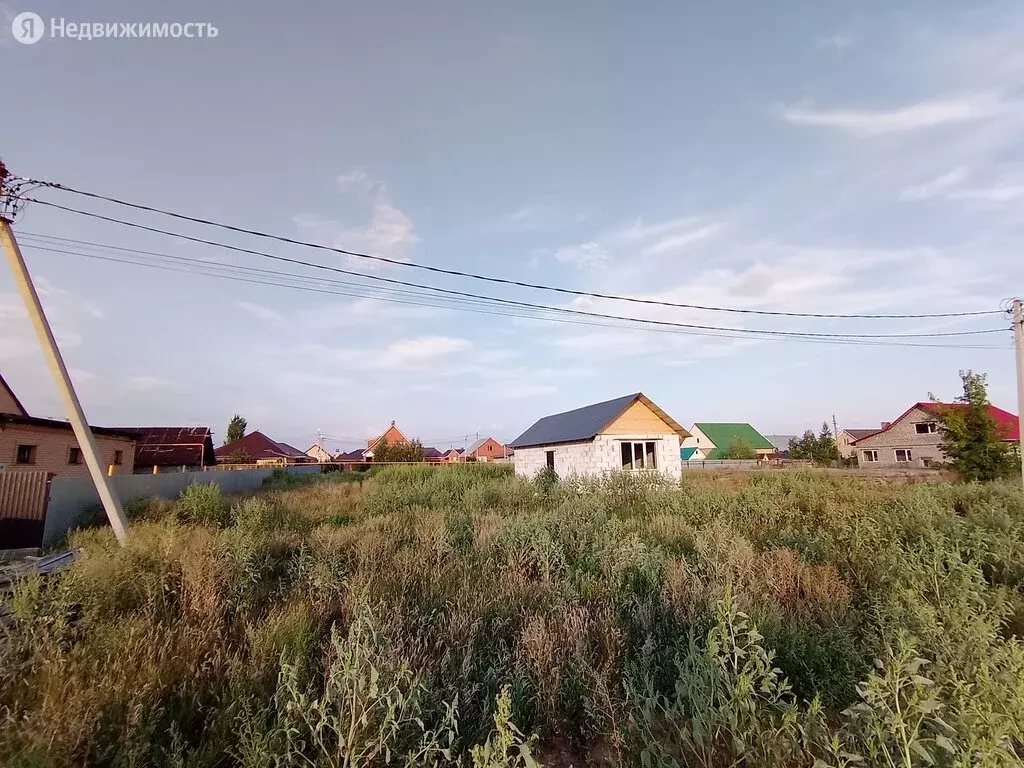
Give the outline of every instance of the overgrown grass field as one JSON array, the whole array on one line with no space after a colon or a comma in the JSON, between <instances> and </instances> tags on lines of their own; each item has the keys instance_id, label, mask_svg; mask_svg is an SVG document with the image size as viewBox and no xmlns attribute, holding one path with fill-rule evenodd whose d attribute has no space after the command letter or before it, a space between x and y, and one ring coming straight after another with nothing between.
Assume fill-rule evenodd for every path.
<instances>
[{"instance_id":1,"label":"overgrown grass field","mask_svg":"<svg viewBox=\"0 0 1024 768\"><path fill-rule=\"evenodd\" d=\"M177 502L133 503L131 540L121 549L107 528L77 531L71 538L82 559L59 580L23 582L12 601L18 623L0 637L0 764L14 766L376 766L380 765L1011 766L1024 761L1024 495L1012 485L891 484L817 475L686 476L681 486L620 475L601 482L528 481L513 477L506 466L391 467L369 477L327 474L301 486L280 478L252 498L224 499L212 486L191 486Z\"/></svg>"}]
</instances>

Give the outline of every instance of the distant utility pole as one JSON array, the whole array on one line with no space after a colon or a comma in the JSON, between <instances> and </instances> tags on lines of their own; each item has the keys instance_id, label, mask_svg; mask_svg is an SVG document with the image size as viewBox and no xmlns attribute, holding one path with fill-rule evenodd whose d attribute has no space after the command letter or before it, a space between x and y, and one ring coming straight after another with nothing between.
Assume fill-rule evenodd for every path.
<instances>
[{"instance_id":1,"label":"distant utility pole","mask_svg":"<svg viewBox=\"0 0 1024 768\"><path fill-rule=\"evenodd\" d=\"M1018 408L1019 450L1022 463L1022 483L1024 483L1024 302L1019 298L1015 298L1012 305L1013 315L1013 324L1015 347Z\"/></svg>"},{"instance_id":2,"label":"distant utility pole","mask_svg":"<svg viewBox=\"0 0 1024 768\"><path fill-rule=\"evenodd\" d=\"M7 198L12 195L5 185L7 174L5 167L0 162L0 204L3 208L0 212L0 241L7 255L14 277L27 309L83 456L99 496L118 541L123 545L126 539L128 527L121 504L114 493L100 459L94 438L74 389L64 362L10 224L12 220L3 215L3 210L10 210L13 216L14 200Z\"/></svg>"},{"instance_id":3,"label":"distant utility pole","mask_svg":"<svg viewBox=\"0 0 1024 768\"><path fill-rule=\"evenodd\" d=\"M833 436L838 446L838 430L836 418L835 414L832 415L833 427Z\"/></svg>"}]
</instances>

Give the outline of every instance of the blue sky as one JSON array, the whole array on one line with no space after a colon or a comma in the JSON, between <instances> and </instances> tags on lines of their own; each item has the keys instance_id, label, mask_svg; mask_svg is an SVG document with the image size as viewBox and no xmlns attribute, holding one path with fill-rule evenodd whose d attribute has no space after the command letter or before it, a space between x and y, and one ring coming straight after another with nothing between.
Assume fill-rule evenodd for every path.
<instances>
[{"instance_id":1,"label":"blue sky","mask_svg":"<svg viewBox=\"0 0 1024 768\"><path fill-rule=\"evenodd\" d=\"M12 171L227 222L406 260L582 289L713 305L835 313L927 312L993 309L1024 286L1024 11L1017 2L827 3L306 3L300 14L266 2L248 2L244 13L202 4L2 2L6 20L24 9L73 21L211 21L221 32L214 40L43 40L31 47L0 37L5 86L0 152ZM38 251L24 248L91 421L101 425L208 423L219 437L235 411L272 436L305 447L317 433L360 439L396 420L406 432L442 447L485 433L509 440L545 414L641 390L679 421L750 421L766 433L796 433L836 414L841 426L873 426L929 395L955 396L960 368L986 371L994 403L1015 411L1010 334L966 340L999 349L939 349L723 339L546 323L230 282ZM862 321L791 320L629 306L463 282L401 267L373 267L332 255L130 213L132 219L287 256L496 296L681 322L825 332L897 333L980 329L1008 324L1002 319ZM34 414L60 415L58 402L7 271L0 269L0 369ZM33 206L15 230L274 269L280 265ZM50 192L47 199L115 215L129 212Z\"/></svg>"}]
</instances>

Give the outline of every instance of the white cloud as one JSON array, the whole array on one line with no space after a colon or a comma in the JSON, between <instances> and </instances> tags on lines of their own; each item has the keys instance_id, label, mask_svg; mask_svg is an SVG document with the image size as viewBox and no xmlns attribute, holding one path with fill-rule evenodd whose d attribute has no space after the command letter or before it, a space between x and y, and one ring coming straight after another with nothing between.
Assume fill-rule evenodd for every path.
<instances>
[{"instance_id":1,"label":"white cloud","mask_svg":"<svg viewBox=\"0 0 1024 768\"><path fill-rule=\"evenodd\" d=\"M852 34L840 33L821 37L816 40L816 47L819 49L826 49L835 51L841 54L846 52L854 43L855 39Z\"/></svg>"},{"instance_id":2,"label":"white cloud","mask_svg":"<svg viewBox=\"0 0 1024 768\"><path fill-rule=\"evenodd\" d=\"M398 260L406 260L408 250L419 241L409 216L392 203L385 184L372 179L361 170L355 170L338 177L337 181L342 190L351 194L370 206L369 221L360 225L345 223L308 213L298 214L292 218L297 227L311 233L313 237L328 245L340 249ZM344 256L346 263L367 270L380 268L383 263L352 256Z\"/></svg>"},{"instance_id":3,"label":"white cloud","mask_svg":"<svg viewBox=\"0 0 1024 768\"><path fill-rule=\"evenodd\" d=\"M615 242L632 243L670 234L682 229L691 228L701 223L701 219L690 216L671 219L650 224L646 224L640 219L628 226L617 229L607 235L608 239Z\"/></svg>"},{"instance_id":4,"label":"white cloud","mask_svg":"<svg viewBox=\"0 0 1024 768\"><path fill-rule=\"evenodd\" d=\"M725 226L720 222L709 222L701 218L689 216L650 223L638 220L631 224L606 231L590 241L557 249L553 256L559 262L583 268L593 268L607 266L617 257L628 258L632 267L644 265L638 263L673 253L707 239L718 233Z\"/></svg>"},{"instance_id":5,"label":"white cloud","mask_svg":"<svg viewBox=\"0 0 1024 768\"><path fill-rule=\"evenodd\" d=\"M127 390L135 392L149 392L163 387L171 383L166 380L159 377L148 375L136 375L130 377L125 380L124 385Z\"/></svg>"},{"instance_id":6,"label":"white cloud","mask_svg":"<svg viewBox=\"0 0 1024 768\"><path fill-rule=\"evenodd\" d=\"M426 336L418 338L402 340L391 343L379 356L380 367L389 368L402 368L410 365L428 362L447 357L455 353L467 350L474 345L467 339L438 336Z\"/></svg>"},{"instance_id":7,"label":"white cloud","mask_svg":"<svg viewBox=\"0 0 1024 768\"><path fill-rule=\"evenodd\" d=\"M275 323L283 323L283 318L281 314L275 310L261 305L246 301L237 301L236 306L259 320Z\"/></svg>"},{"instance_id":8,"label":"white cloud","mask_svg":"<svg viewBox=\"0 0 1024 768\"><path fill-rule=\"evenodd\" d=\"M68 372L73 382L76 386L90 383L96 379L96 375L89 371L77 368L69 368Z\"/></svg>"},{"instance_id":9,"label":"white cloud","mask_svg":"<svg viewBox=\"0 0 1024 768\"><path fill-rule=\"evenodd\" d=\"M484 386L469 387L466 391L487 396L488 400L514 400L553 394L559 390L554 384L544 384L521 381L507 381Z\"/></svg>"},{"instance_id":10,"label":"white cloud","mask_svg":"<svg viewBox=\"0 0 1024 768\"><path fill-rule=\"evenodd\" d=\"M910 186L901 191L899 199L905 201L918 201L933 198L963 183L968 177L968 170L962 167L955 169L932 180L919 185Z\"/></svg>"},{"instance_id":11,"label":"white cloud","mask_svg":"<svg viewBox=\"0 0 1024 768\"><path fill-rule=\"evenodd\" d=\"M988 188L961 189L950 192L948 198L958 200L968 200L997 203L1012 201L1024 196L1024 185L1009 185L1005 186L995 186Z\"/></svg>"},{"instance_id":12,"label":"white cloud","mask_svg":"<svg viewBox=\"0 0 1024 768\"><path fill-rule=\"evenodd\" d=\"M382 348L332 348L324 344L309 343L299 346L295 351L317 361L317 365L340 364L345 371L358 370L396 371L401 370L429 370L433 365L443 366L436 371L439 375L449 373L452 368L452 359L473 348L473 343L467 339L434 335L396 340Z\"/></svg>"},{"instance_id":13,"label":"white cloud","mask_svg":"<svg viewBox=\"0 0 1024 768\"><path fill-rule=\"evenodd\" d=\"M805 247L763 242L736 245L735 251L743 255L743 262L732 266L712 259L676 272L663 271L658 290L628 292L639 298L683 304L769 310L794 307L807 312L838 313L876 313L918 305L921 295L950 310L983 308L991 300L992 276L976 272L956 249L920 248L890 249L843 247ZM583 331L573 328L558 328L545 337L564 355L584 360L599 354L602 360L643 358L652 365L664 365L666 360L683 361L733 355L757 345L773 343L764 337L736 337L732 334L694 328L662 333L616 328ZM738 329L757 328L793 331L810 329L826 333L836 324L826 321L810 326L806 320L708 312L672 306L637 305L624 312L621 303L581 296L567 305L592 312L629 315L638 319ZM957 331L964 326L953 321L911 324L895 322L874 325L872 330L882 333L930 331L940 324Z\"/></svg>"},{"instance_id":14,"label":"white cloud","mask_svg":"<svg viewBox=\"0 0 1024 768\"><path fill-rule=\"evenodd\" d=\"M354 189L360 189L367 190L371 189L375 186L375 182L362 169L354 169L344 174L340 175L336 178L336 182L340 189L344 191L350 191Z\"/></svg>"},{"instance_id":15,"label":"white cloud","mask_svg":"<svg viewBox=\"0 0 1024 768\"><path fill-rule=\"evenodd\" d=\"M706 239L714 235L723 227L716 223L679 233L666 235L650 245L643 248L642 254L646 256L654 256L674 252L695 243Z\"/></svg>"},{"instance_id":16,"label":"white cloud","mask_svg":"<svg viewBox=\"0 0 1024 768\"><path fill-rule=\"evenodd\" d=\"M84 338L78 329L84 328L88 322L102 318L102 311L92 300L84 299L74 292L59 287L44 277L38 277L34 282L42 301L46 315L59 347L63 351L80 347ZM39 343L21 297L15 293L0 294L0 327L3 331L0 335L0 363L28 358L39 354Z\"/></svg>"},{"instance_id":17,"label":"white cloud","mask_svg":"<svg viewBox=\"0 0 1024 768\"><path fill-rule=\"evenodd\" d=\"M584 269L606 266L611 255L601 246L595 242L588 242L579 245L563 247L555 251L554 256L557 261Z\"/></svg>"},{"instance_id":18,"label":"white cloud","mask_svg":"<svg viewBox=\"0 0 1024 768\"><path fill-rule=\"evenodd\" d=\"M877 136L909 132L943 125L981 120L997 116L1009 110L1009 105L993 93L978 93L956 98L929 100L889 110L851 109L816 109L804 105L784 107L781 114L784 119L793 124L831 128L862 136Z\"/></svg>"},{"instance_id":19,"label":"white cloud","mask_svg":"<svg viewBox=\"0 0 1024 768\"><path fill-rule=\"evenodd\" d=\"M947 200L970 201L998 204L1015 200L1024 196L1024 184L1001 183L988 187L963 187L962 183L966 180L968 174L962 167L921 185L909 187L903 190L900 195L900 200L911 201L923 200L941 196Z\"/></svg>"},{"instance_id":20,"label":"white cloud","mask_svg":"<svg viewBox=\"0 0 1024 768\"><path fill-rule=\"evenodd\" d=\"M373 298L362 298L346 302L326 303L300 311L295 317L295 322L298 326L308 330L321 332L376 324L384 320L392 322L403 320L421 320L440 317L448 314L452 311L444 308L395 303Z\"/></svg>"}]
</instances>

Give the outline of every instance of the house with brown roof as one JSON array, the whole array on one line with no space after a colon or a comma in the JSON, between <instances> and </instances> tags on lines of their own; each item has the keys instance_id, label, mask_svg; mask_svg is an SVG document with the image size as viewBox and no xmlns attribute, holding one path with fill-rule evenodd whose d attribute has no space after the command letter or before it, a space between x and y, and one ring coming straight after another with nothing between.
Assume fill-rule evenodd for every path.
<instances>
[{"instance_id":1,"label":"house with brown roof","mask_svg":"<svg viewBox=\"0 0 1024 768\"><path fill-rule=\"evenodd\" d=\"M312 463L313 459L300 450L285 443L274 441L260 431L254 431L233 442L223 445L215 450L215 454L219 463L230 463L230 459L235 456L244 454L248 459L242 463L268 464L281 464Z\"/></svg>"},{"instance_id":2,"label":"house with brown roof","mask_svg":"<svg viewBox=\"0 0 1024 768\"><path fill-rule=\"evenodd\" d=\"M451 448L443 454L443 461L450 463L455 463L465 461L464 452L465 454L465 449L459 448Z\"/></svg>"},{"instance_id":3,"label":"house with brown roof","mask_svg":"<svg viewBox=\"0 0 1024 768\"><path fill-rule=\"evenodd\" d=\"M89 474L82 451L74 434L71 424L67 421L30 416L9 385L0 376L0 471L47 471L59 476L85 476ZM137 433L129 429L97 427L91 428L97 447L101 463L116 474L125 474L133 471Z\"/></svg>"},{"instance_id":4,"label":"house with brown roof","mask_svg":"<svg viewBox=\"0 0 1024 768\"><path fill-rule=\"evenodd\" d=\"M127 427L123 429L137 434L134 462L134 472L139 473L155 473L163 471L193 471L217 464L211 429L205 426L191 427Z\"/></svg>"},{"instance_id":5,"label":"house with brown roof","mask_svg":"<svg viewBox=\"0 0 1024 768\"><path fill-rule=\"evenodd\" d=\"M876 467L903 468L922 467L945 462L946 458L941 449L941 410L951 408L962 408L966 405L929 402L919 402L914 404L892 422L884 422L880 429L858 439L852 444L860 467ZM1005 441L1014 443L1020 438L1017 416L1002 409L989 405L989 412L1000 430Z\"/></svg>"}]
</instances>

